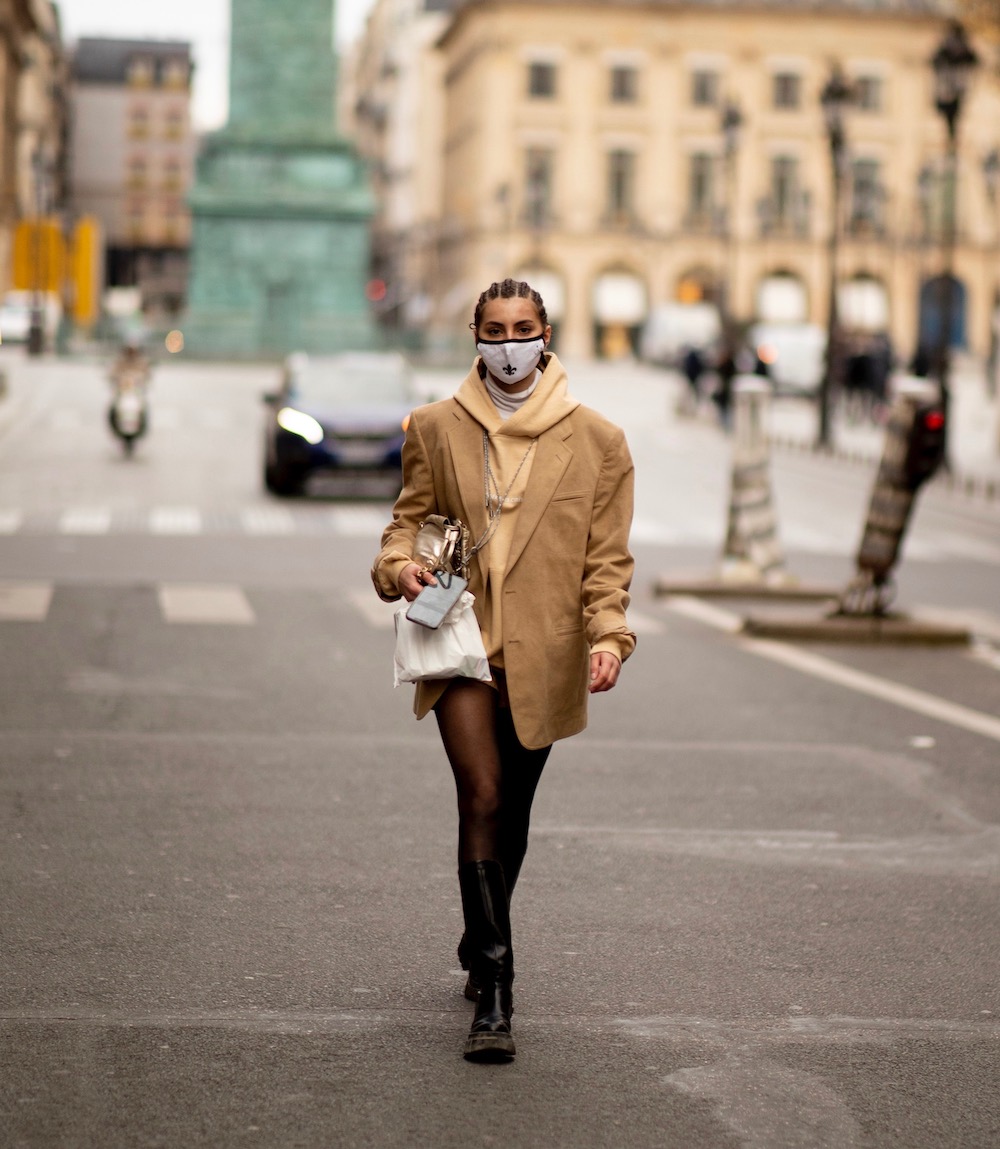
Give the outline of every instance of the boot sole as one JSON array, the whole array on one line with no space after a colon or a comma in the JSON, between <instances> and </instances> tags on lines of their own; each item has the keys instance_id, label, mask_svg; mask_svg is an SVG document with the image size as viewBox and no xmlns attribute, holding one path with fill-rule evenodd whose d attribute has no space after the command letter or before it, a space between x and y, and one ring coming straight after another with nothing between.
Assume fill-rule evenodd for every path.
<instances>
[{"instance_id":1,"label":"boot sole","mask_svg":"<svg viewBox=\"0 0 1000 1149\"><path fill-rule=\"evenodd\" d=\"M489 1034L471 1034L467 1040L463 1055L465 1059L477 1062L504 1062L509 1061L514 1057L516 1052L513 1039L510 1034L493 1033Z\"/></svg>"}]
</instances>

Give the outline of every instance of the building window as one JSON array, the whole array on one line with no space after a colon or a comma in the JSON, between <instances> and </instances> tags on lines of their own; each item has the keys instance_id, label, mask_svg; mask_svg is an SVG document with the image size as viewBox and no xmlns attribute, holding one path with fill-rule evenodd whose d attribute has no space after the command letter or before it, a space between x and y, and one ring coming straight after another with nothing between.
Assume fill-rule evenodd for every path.
<instances>
[{"instance_id":1,"label":"building window","mask_svg":"<svg viewBox=\"0 0 1000 1149\"><path fill-rule=\"evenodd\" d=\"M524 216L526 226L534 228L547 227L552 221L552 205L555 158L553 150L545 148L529 148L526 153L525 174Z\"/></svg>"},{"instance_id":2,"label":"building window","mask_svg":"<svg viewBox=\"0 0 1000 1149\"><path fill-rule=\"evenodd\" d=\"M795 157L779 156L772 159L771 172L771 193L773 220L779 227L791 226L795 221L799 206L798 161Z\"/></svg>"},{"instance_id":3,"label":"building window","mask_svg":"<svg viewBox=\"0 0 1000 1149\"><path fill-rule=\"evenodd\" d=\"M868 112L879 112L883 110L883 85L880 76L858 76L854 82L854 89L855 97L854 106L861 110Z\"/></svg>"},{"instance_id":4,"label":"building window","mask_svg":"<svg viewBox=\"0 0 1000 1149\"><path fill-rule=\"evenodd\" d=\"M186 124L186 115L183 107L175 105L168 108L165 114L164 133L166 138L176 140L184 137Z\"/></svg>"},{"instance_id":5,"label":"building window","mask_svg":"<svg viewBox=\"0 0 1000 1149\"><path fill-rule=\"evenodd\" d=\"M692 72L691 102L694 107L714 107L718 104L719 84L719 77L717 72L711 70L699 69Z\"/></svg>"},{"instance_id":6,"label":"building window","mask_svg":"<svg viewBox=\"0 0 1000 1149\"><path fill-rule=\"evenodd\" d=\"M635 103L638 98L638 73L636 67L629 65L616 65L610 69L610 100L614 103Z\"/></svg>"},{"instance_id":7,"label":"building window","mask_svg":"<svg viewBox=\"0 0 1000 1149\"><path fill-rule=\"evenodd\" d=\"M635 154L629 150L615 149L608 154L608 215L611 222L620 224L631 221L634 215L635 171Z\"/></svg>"},{"instance_id":8,"label":"building window","mask_svg":"<svg viewBox=\"0 0 1000 1149\"><path fill-rule=\"evenodd\" d=\"M882 187L879 161L871 159L857 159L852 163L851 178L851 212L850 219L852 227L877 228L881 222L881 207Z\"/></svg>"},{"instance_id":9,"label":"building window","mask_svg":"<svg viewBox=\"0 0 1000 1149\"><path fill-rule=\"evenodd\" d=\"M532 98L553 98L556 94L556 67L554 63L534 61L528 64L528 95Z\"/></svg>"},{"instance_id":10,"label":"building window","mask_svg":"<svg viewBox=\"0 0 1000 1149\"><path fill-rule=\"evenodd\" d=\"M162 82L164 87L177 90L188 88L189 72L187 63L179 59L170 59L163 65Z\"/></svg>"},{"instance_id":11,"label":"building window","mask_svg":"<svg viewBox=\"0 0 1000 1149\"><path fill-rule=\"evenodd\" d=\"M147 186L148 161L143 157L134 156L129 158L127 162L126 185L130 190L142 190Z\"/></svg>"},{"instance_id":12,"label":"building window","mask_svg":"<svg viewBox=\"0 0 1000 1149\"><path fill-rule=\"evenodd\" d=\"M801 83L799 75L792 73L776 73L773 78L773 105L775 109L790 110L798 109L800 105Z\"/></svg>"},{"instance_id":13,"label":"building window","mask_svg":"<svg viewBox=\"0 0 1000 1149\"><path fill-rule=\"evenodd\" d=\"M127 135L133 139L146 139L149 134L149 110L145 105L137 104L129 108L127 120Z\"/></svg>"},{"instance_id":14,"label":"building window","mask_svg":"<svg viewBox=\"0 0 1000 1149\"><path fill-rule=\"evenodd\" d=\"M689 216L693 219L706 219L711 217L714 205L714 179L715 159L711 155L701 153L690 156L688 210Z\"/></svg>"},{"instance_id":15,"label":"building window","mask_svg":"<svg viewBox=\"0 0 1000 1149\"><path fill-rule=\"evenodd\" d=\"M136 57L129 61L126 71L127 82L130 86L146 88L152 86L155 71L152 59L145 57Z\"/></svg>"},{"instance_id":16,"label":"building window","mask_svg":"<svg viewBox=\"0 0 1000 1149\"><path fill-rule=\"evenodd\" d=\"M179 160L172 158L165 162L163 170L162 187L165 192L179 192L183 186L183 169Z\"/></svg>"}]
</instances>

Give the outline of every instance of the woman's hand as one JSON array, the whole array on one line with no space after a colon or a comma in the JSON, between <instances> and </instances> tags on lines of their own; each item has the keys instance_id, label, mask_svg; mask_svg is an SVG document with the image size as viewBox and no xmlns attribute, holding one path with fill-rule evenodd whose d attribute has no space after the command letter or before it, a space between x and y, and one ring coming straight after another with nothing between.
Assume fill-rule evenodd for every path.
<instances>
[{"instance_id":1,"label":"woman's hand","mask_svg":"<svg viewBox=\"0 0 1000 1149\"><path fill-rule=\"evenodd\" d=\"M621 668L621 662L615 655L609 652L603 651L590 654L590 682L589 689L590 693L604 692L613 689L618 679Z\"/></svg>"},{"instance_id":2,"label":"woman's hand","mask_svg":"<svg viewBox=\"0 0 1000 1149\"><path fill-rule=\"evenodd\" d=\"M410 563L401 570L398 580L398 588L407 602L412 602L426 585L437 585L437 580L431 572L415 563Z\"/></svg>"}]
</instances>

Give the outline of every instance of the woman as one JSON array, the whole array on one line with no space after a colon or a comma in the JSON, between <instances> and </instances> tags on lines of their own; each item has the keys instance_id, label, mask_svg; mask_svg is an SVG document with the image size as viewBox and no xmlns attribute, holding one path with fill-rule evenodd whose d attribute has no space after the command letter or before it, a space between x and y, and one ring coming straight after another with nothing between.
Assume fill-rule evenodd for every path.
<instances>
[{"instance_id":1,"label":"woman","mask_svg":"<svg viewBox=\"0 0 1000 1149\"><path fill-rule=\"evenodd\" d=\"M435 513L463 521L475 546L468 577L493 677L491 684L462 678L418 683L414 708L419 720L433 709L456 783L459 813L459 877L465 925L458 955L470 975L464 992L478 1004L464 1054L470 1060L508 1060L515 1052L511 1029L513 963L508 906L527 847L530 807L553 741L575 734L586 726L587 694L612 690L636 640L625 619L633 561L627 545L632 513L633 466L622 431L569 396L564 368L547 349L552 334L541 297L528 284L507 279L481 294L472 324L479 356L454 397L413 411L403 452L404 483L371 575L383 600L412 599L437 579L413 558L413 542L421 521Z\"/></svg>"}]
</instances>

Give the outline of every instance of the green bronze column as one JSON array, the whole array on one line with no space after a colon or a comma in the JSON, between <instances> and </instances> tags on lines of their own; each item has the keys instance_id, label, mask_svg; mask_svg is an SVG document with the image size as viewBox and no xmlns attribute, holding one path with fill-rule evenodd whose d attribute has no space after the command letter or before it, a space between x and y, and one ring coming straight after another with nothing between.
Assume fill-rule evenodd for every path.
<instances>
[{"instance_id":1,"label":"green bronze column","mask_svg":"<svg viewBox=\"0 0 1000 1149\"><path fill-rule=\"evenodd\" d=\"M230 118L225 128L205 139L191 196L193 230L188 312L183 326L190 353L215 357L276 358L293 351L326 352L374 347L376 335L364 289L370 272L369 225L375 207L363 164L351 145L337 135L335 120L336 61L332 42L333 0L232 0L230 83Z\"/></svg>"},{"instance_id":2,"label":"green bronze column","mask_svg":"<svg viewBox=\"0 0 1000 1149\"><path fill-rule=\"evenodd\" d=\"M298 0L294 5L268 0L232 0L229 129L236 133L274 138L298 134L305 138L330 138L335 132L336 65L333 43L333 5L330 0Z\"/></svg>"}]
</instances>

